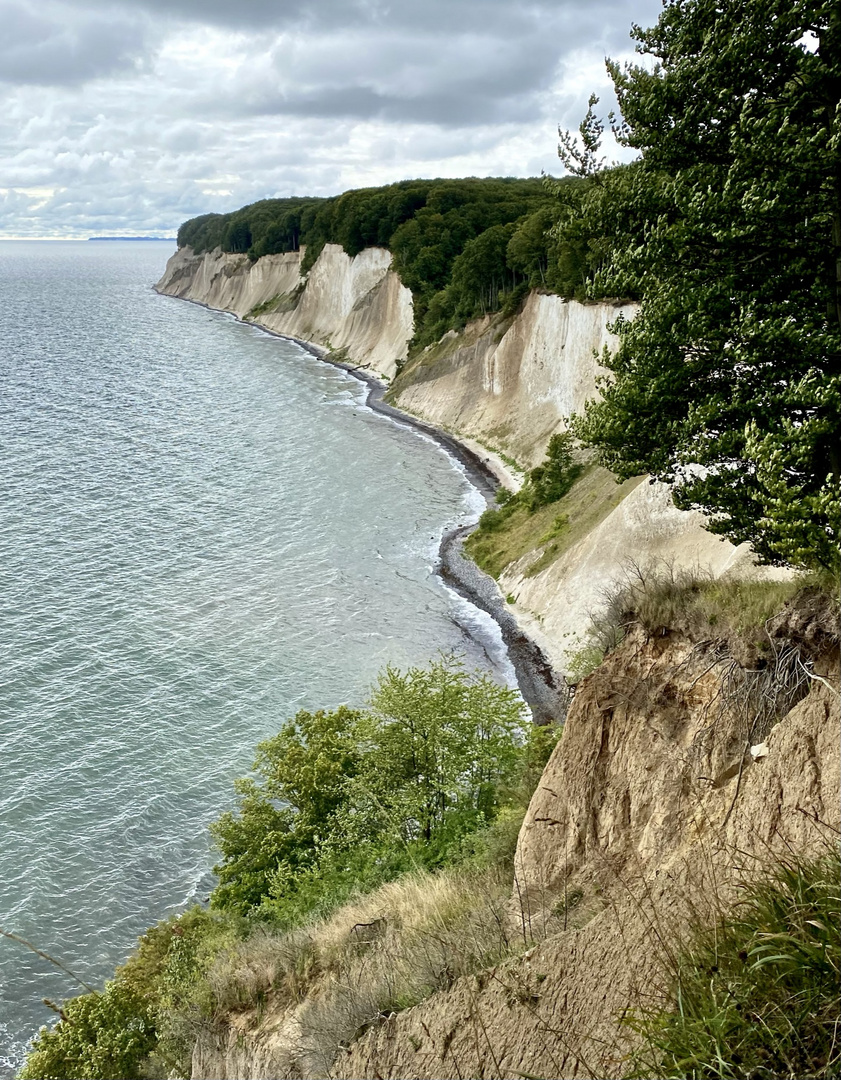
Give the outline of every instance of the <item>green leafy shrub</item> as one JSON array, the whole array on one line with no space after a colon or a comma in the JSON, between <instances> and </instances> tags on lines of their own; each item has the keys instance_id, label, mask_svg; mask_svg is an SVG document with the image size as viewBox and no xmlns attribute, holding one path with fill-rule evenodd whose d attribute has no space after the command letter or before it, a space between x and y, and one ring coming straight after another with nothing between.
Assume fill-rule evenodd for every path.
<instances>
[{"instance_id":1,"label":"green leafy shrub","mask_svg":"<svg viewBox=\"0 0 841 1080\"><path fill-rule=\"evenodd\" d=\"M570 489L582 470L574 455L574 440L569 432L555 433L550 439L544 461L529 472L526 482L519 495L520 502L532 511L561 499Z\"/></svg>"},{"instance_id":2,"label":"green leafy shrub","mask_svg":"<svg viewBox=\"0 0 841 1080\"><path fill-rule=\"evenodd\" d=\"M51 1029L43 1028L33 1041L26 1063L19 1074L21 1080L100 1080L104 1077L122 1080L136 1080L141 1077L141 1066L158 1042L148 1002L129 985L115 981L107 984L102 993L85 994L65 1002L59 1022Z\"/></svg>"},{"instance_id":3,"label":"green leafy shrub","mask_svg":"<svg viewBox=\"0 0 841 1080\"><path fill-rule=\"evenodd\" d=\"M208 1014L210 1007L203 977L220 949L231 946L239 936L235 923L196 908L158 924L140 938L136 951L100 993L89 993L64 1001L55 1027L42 1029L34 1039L20 1076L24 1080L133 1080L150 1075L188 1075L197 1019Z\"/></svg>"},{"instance_id":4,"label":"green leafy shrub","mask_svg":"<svg viewBox=\"0 0 841 1080\"><path fill-rule=\"evenodd\" d=\"M214 868L220 880L212 896L212 906L243 915L258 907L273 889L278 890L287 879L301 878L318 861L322 845L341 830L350 795L349 783L359 769L360 757L355 736L362 714L343 706L334 711L300 712L280 730L279 734L259 745L254 768L257 777L237 781L238 813L226 812L210 829L223 860Z\"/></svg>"},{"instance_id":5,"label":"green leafy shrub","mask_svg":"<svg viewBox=\"0 0 841 1080\"><path fill-rule=\"evenodd\" d=\"M511 798L531 743L523 738L523 705L516 694L483 675L469 675L457 661L445 658L424 668L386 669L374 689L368 709L297 714L276 736L259 745L254 777L238 782L238 812L225 814L211 829L223 858L215 869L220 879L211 901L214 907L244 915L256 915L291 927L344 901L355 890L367 890L411 868L443 866L456 855L464 838L491 822Z\"/></svg>"},{"instance_id":6,"label":"green leafy shrub","mask_svg":"<svg viewBox=\"0 0 841 1080\"><path fill-rule=\"evenodd\" d=\"M483 531L487 533L496 531L502 527L506 521L511 515L518 504L516 496L507 499L502 505L495 507L490 507L481 514L479 521L479 526ZM500 491L506 490L501 488Z\"/></svg>"}]
</instances>

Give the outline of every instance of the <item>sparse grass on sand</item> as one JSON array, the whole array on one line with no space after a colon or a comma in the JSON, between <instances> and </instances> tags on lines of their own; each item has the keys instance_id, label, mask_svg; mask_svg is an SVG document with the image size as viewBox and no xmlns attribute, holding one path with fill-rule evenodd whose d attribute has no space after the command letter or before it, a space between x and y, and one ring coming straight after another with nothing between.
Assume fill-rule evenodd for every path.
<instances>
[{"instance_id":1,"label":"sparse grass on sand","mask_svg":"<svg viewBox=\"0 0 841 1080\"><path fill-rule=\"evenodd\" d=\"M643 478L635 478L618 485L609 470L591 464L586 466L567 494L557 501L530 512L524 505L504 506L483 516L481 525L466 541L465 550L483 570L497 578L508 565L533 552L536 557L528 566L527 575L532 576L543 570L595 528Z\"/></svg>"},{"instance_id":2,"label":"sparse grass on sand","mask_svg":"<svg viewBox=\"0 0 841 1080\"><path fill-rule=\"evenodd\" d=\"M841 1070L841 865L837 849L826 857L805 864L792 860L779 866L770 877L747 887L733 911L714 927L696 934L692 945L675 959L671 973L672 1007L639 1012L629 1023L642 1037L642 1045L630 1064L627 1076L727 1080L739 1078L836 1078Z\"/></svg>"}]
</instances>

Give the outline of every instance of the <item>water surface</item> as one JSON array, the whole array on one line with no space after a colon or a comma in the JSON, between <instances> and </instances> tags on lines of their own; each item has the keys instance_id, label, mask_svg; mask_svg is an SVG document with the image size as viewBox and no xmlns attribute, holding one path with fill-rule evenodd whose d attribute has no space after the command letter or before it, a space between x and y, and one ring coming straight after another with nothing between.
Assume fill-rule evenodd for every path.
<instances>
[{"instance_id":1,"label":"water surface","mask_svg":"<svg viewBox=\"0 0 841 1080\"><path fill-rule=\"evenodd\" d=\"M4 243L0 244L0 837L0 928L26 937L93 984L100 984L151 922L207 895L212 884L206 824L231 803L232 778L247 771L255 744L300 708L361 701L382 665L422 663L443 648L510 677L494 623L443 587L431 570L443 528L475 515L482 503L457 465L430 440L365 408L360 383L301 350L223 315L152 293L170 249L161 243ZM0 1075L9 1076L27 1038L53 1015L40 1003L77 992L71 980L19 946L0 937Z\"/></svg>"}]
</instances>

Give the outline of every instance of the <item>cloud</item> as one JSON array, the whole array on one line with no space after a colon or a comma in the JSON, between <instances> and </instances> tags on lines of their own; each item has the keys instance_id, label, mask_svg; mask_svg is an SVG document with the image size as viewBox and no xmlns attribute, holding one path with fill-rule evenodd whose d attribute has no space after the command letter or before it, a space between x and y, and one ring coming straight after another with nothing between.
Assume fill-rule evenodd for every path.
<instances>
[{"instance_id":1,"label":"cloud","mask_svg":"<svg viewBox=\"0 0 841 1080\"><path fill-rule=\"evenodd\" d=\"M527 39L508 43L478 32L457 41L441 42L418 37L407 41L390 33L373 42L358 32L322 35L315 48L312 40L301 36L284 36L265 49L249 39L240 43L238 56L220 76L204 108L225 110L229 115L269 115L433 123L448 126L507 122L527 119L535 110L534 95L551 84L557 51L544 41Z\"/></svg>"},{"instance_id":2,"label":"cloud","mask_svg":"<svg viewBox=\"0 0 841 1080\"><path fill-rule=\"evenodd\" d=\"M517 6L497 0L433 0L429 3L332 0L317 3L195 0L113 0L106 7L84 0L0 0L0 16L11 29L0 48L0 189L0 235L78 235L173 231L184 218L212 210L224 211L265 196L333 193L348 188L419 176L524 175L557 170L556 125L576 126L591 88L609 98L603 55L628 53L630 22L653 22L659 0L558 0Z\"/></svg>"},{"instance_id":3,"label":"cloud","mask_svg":"<svg viewBox=\"0 0 841 1080\"><path fill-rule=\"evenodd\" d=\"M0 0L0 24L4 28L0 44L0 81L8 83L27 83L57 86L78 84L91 79L125 71L138 65L149 52L149 29L147 20L127 12L110 13L77 11L64 4L46 3L35 5L24 2L4 2Z\"/></svg>"}]
</instances>

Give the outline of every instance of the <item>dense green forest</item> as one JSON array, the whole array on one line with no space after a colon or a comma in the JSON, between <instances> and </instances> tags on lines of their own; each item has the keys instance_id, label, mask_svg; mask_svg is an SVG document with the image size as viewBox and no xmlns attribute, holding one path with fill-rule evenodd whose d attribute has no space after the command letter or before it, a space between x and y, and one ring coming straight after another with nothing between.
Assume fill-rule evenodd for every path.
<instances>
[{"instance_id":1,"label":"dense green forest","mask_svg":"<svg viewBox=\"0 0 841 1080\"><path fill-rule=\"evenodd\" d=\"M416 323L416 347L436 340L450 328L462 328L470 318L501 310L513 311L530 288L543 288L568 296L583 295L584 279L597 268L601 247L593 238L582 238L575 229L556 229L561 214L580 204L591 182L588 178L569 177L559 181L513 178L410 180L383 187L349 191L333 198L291 198L262 200L229 214L209 214L185 222L178 231L178 244L200 253L219 247L226 252L247 254L252 259L307 247L302 269L310 269L326 243L338 243L352 257L370 245L389 248L403 283L412 290Z\"/></svg>"}]
</instances>

